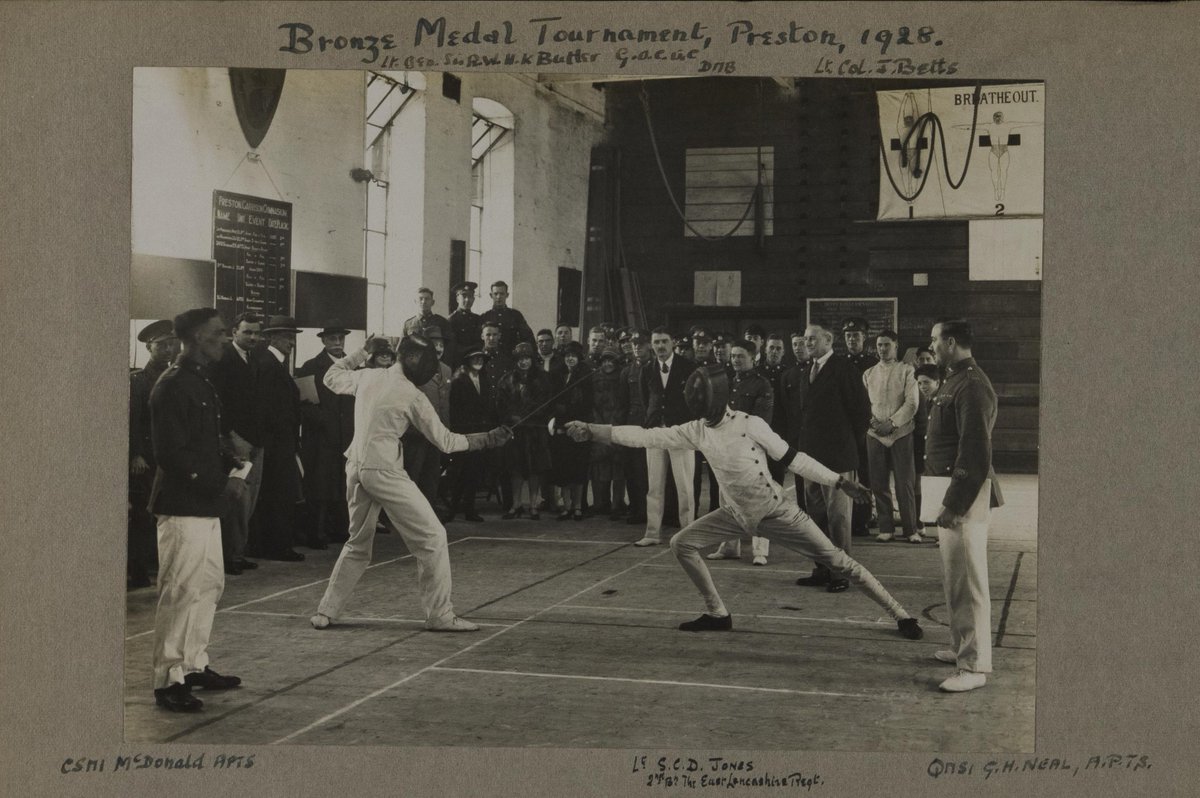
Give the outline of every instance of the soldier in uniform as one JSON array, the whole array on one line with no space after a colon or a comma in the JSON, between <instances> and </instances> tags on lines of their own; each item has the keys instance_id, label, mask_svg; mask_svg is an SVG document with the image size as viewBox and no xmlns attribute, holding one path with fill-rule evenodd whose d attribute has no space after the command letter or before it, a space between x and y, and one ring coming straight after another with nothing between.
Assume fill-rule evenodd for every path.
<instances>
[{"instance_id":1,"label":"soldier in uniform","mask_svg":"<svg viewBox=\"0 0 1200 798\"><path fill-rule=\"evenodd\" d=\"M482 351L486 358L481 374L482 386L486 403L495 417L498 418L498 387L501 379L514 368L514 363L509 351L500 350L501 330L497 322L485 321L482 325ZM486 452L485 459L487 468L486 479L489 485L495 485L502 507L506 511L512 508L511 482L502 452L498 450Z\"/></svg>"},{"instance_id":2,"label":"soldier in uniform","mask_svg":"<svg viewBox=\"0 0 1200 798\"><path fill-rule=\"evenodd\" d=\"M729 356L731 343L735 339L730 333L718 332L713 336L713 346L712 353L716 362L727 367L726 370L729 371Z\"/></svg>"},{"instance_id":3,"label":"soldier in uniform","mask_svg":"<svg viewBox=\"0 0 1200 798\"><path fill-rule=\"evenodd\" d=\"M701 326L694 326L691 332L691 337L693 345L693 354L695 362L699 366L711 365L717 362L713 349L712 335L708 329Z\"/></svg>"},{"instance_id":4,"label":"soldier in uniform","mask_svg":"<svg viewBox=\"0 0 1200 798\"><path fill-rule=\"evenodd\" d=\"M803 415L803 402L808 383L810 368L809 355L804 333L800 331L791 332L792 354L796 364L786 370L780 379L777 393L772 425L790 446L798 446ZM803 481L798 479L795 483L797 504L802 509L806 508Z\"/></svg>"},{"instance_id":5,"label":"soldier in uniform","mask_svg":"<svg viewBox=\"0 0 1200 798\"><path fill-rule=\"evenodd\" d=\"M450 342L456 352L463 352L481 345L481 317L472 311L478 286L476 282L466 281L455 286L453 291L457 299L457 307L450 315L448 319L450 327Z\"/></svg>"},{"instance_id":6,"label":"soldier in uniform","mask_svg":"<svg viewBox=\"0 0 1200 798\"><path fill-rule=\"evenodd\" d=\"M858 316L845 320L842 327L843 335L847 351L846 359L858 369L861 374L879 363L879 359L864 349L869 326L867 320ZM853 535L868 535L873 506L867 505L855 504L853 508L851 530ZM857 440L859 464L859 479L866 484L871 484L865 432Z\"/></svg>"},{"instance_id":7,"label":"soldier in uniform","mask_svg":"<svg viewBox=\"0 0 1200 798\"><path fill-rule=\"evenodd\" d=\"M786 413L781 401L783 376L789 368L785 360L785 344L782 332L772 332L767 336L765 344L765 355L756 371L769 382L776 401L772 416L768 421L775 432L783 436L786 429ZM777 462L771 461L767 464L772 477L782 485L786 470Z\"/></svg>"},{"instance_id":8,"label":"soldier in uniform","mask_svg":"<svg viewBox=\"0 0 1200 798\"><path fill-rule=\"evenodd\" d=\"M151 323L141 330L136 338L148 348L149 360L145 367L132 373L130 379L129 456L130 460L129 507L127 550L127 589L150 587L149 573L157 564L154 521L147 507L156 467L151 432L150 391L179 353L180 345L171 320L159 320Z\"/></svg>"},{"instance_id":9,"label":"soldier in uniform","mask_svg":"<svg viewBox=\"0 0 1200 798\"><path fill-rule=\"evenodd\" d=\"M763 327L757 324L752 324L747 327L742 339L750 341L754 344L757 354L754 361L755 368L762 363L764 355L764 348L766 333Z\"/></svg>"},{"instance_id":10,"label":"soldier in uniform","mask_svg":"<svg viewBox=\"0 0 1200 798\"><path fill-rule=\"evenodd\" d=\"M427 328L437 326L441 332L443 341L447 343L445 347L445 352L442 356L442 362L447 363L455 362L453 348L449 343L452 339L452 332L449 321L441 316L432 312L435 301L433 291L426 287L420 287L417 292L416 302L420 312L403 323L403 336L419 335Z\"/></svg>"},{"instance_id":11,"label":"soldier in uniform","mask_svg":"<svg viewBox=\"0 0 1200 798\"><path fill-rule=\"evenodd\" d=\"M528 343L532 346L534 342L534 333L519 310L507 307L509 291L507 283L497 280L491 287L492 308L481 315L481 319L484 324L491 322L497 325L501 334L499 347L502 352L511 353L518 343Z\"/></svg>"},{"instance_id":12,"label":"soldier in uniform","mask_svg":"<svg viewBox=\"0 0 1200 798\"><path fill-rule=\"evenodd\" d=\"M715 475L707 465L703 453L697 450L695 454L696 462L693 480L693 492L695 504L694 517L700 517L700 498L704 474L707 473L709 486L709 513L719 507L719 487ZM712 336L708 328L695 324L690 331L690 336L693 342L693 357L697 367L717 364Z\"/></svg>"},{"instance_id":13,"label":"soldier in uniform","mask_svg":"<svg viewBox=\"0 0 1200 798\"><path fill-rule=\"evenodd\" d=\"M591 328L588 337L588 349L585 360L589 367L594 371L599 369L601 356L608 345L607 334L604 327L598 325Z\"/></svg>"},{"instance_id":14,"label":"soldier in uniform","mask_svg":"<svg viewBox=\"0 0 1200 798\"><path fill-rule=\"evenodd\" d=\"M733 378L729 382L729 408L736 412L742 412L762 419L769 424L773 421L774 393L769 381L756 371L753 365L756 353L753 342L749 340L735 342L731 349L731 360L734 370ZM716 551L708 555L708 559L740 559L741 539L723 541ZM753 565L764 566L768 564L769 540L758 536L752 536Z\"/></svg>"},{"instance_id":15,"label":"soldier in uniform","mask_svg":"<svg viewBox=\"0 0 1200 798\"><path fill-rule=\"evenodd\" d=\"M969 322L954 319L933 325L930 347L946 374L932 406L928 425L923 493L928 502L925 509L927 519L936 513L952 648L935 652L934 659L958 666L956 674L939 684L942 691L961 692L983 687L991 670L991 620L987 557L987 540L991 509L1004 503L991 464L991 434L996 418L997 400L992 384L972 357L973 334Z\"/></svg>"},{"instance_id":16,"label":"soldier in uniform","mask_svg":"<svg viewBox=\"0 0 1200 798\"><path fill-rule=\"evenodd\" d=\"M618 394L618 403L623 416L621 424L643 426L646 419L646 398L642 391L642 373L647 365L655 358L649 342L644 342L634 349L634 359L621 370ZM629 515L625 522L633 526L646 523L647 467L645 454L637 449L617 445L618 453L622 459L627 480Z\"/></svg>"},{"instance_id":17,"label":"soldier in uniform","mask_svg":"<svg viewBox=\"0 0 1200 798\"><path fill-rule=\"evenodd\" d=\"M351 332L333 320L317 333L324 347L322 351L296 369L296 377L313 377L319 403L301 402L301 457L304 468L304 491L309 513L307 533L309 548L324 549L329 541L345 541L349 522L345 497L345 451L353 438L354 396L336 394L324 385L323 378L333 362L344 357L345 336Z\"/></svg>"}]
</instances>

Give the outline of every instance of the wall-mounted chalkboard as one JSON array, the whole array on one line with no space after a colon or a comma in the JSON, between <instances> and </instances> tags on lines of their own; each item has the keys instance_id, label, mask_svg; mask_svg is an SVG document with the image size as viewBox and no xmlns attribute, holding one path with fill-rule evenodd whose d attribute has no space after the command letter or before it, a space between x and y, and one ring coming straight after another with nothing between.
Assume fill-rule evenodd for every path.
<instances>
[{"instance_id":1,"label":"wall-mounted chalkboard","mask_svg":"<svg viewBox=\"0 0 1200 798\"><path fill-rule=\"evenodd\" d=\"M214 262L205 260L195 260L133 253L131 263L131 286L130 319L170 319L187 309L214 306Z\"/></svg>"},{"instance_id":2,"label":"wall-mounted chalkboard","mask_svg":"<svg viewBox=\"0 0 1200 798\"><path fill-rule=\"evenodd\" d=\"M289 313L291 259L292 203L284 202L217 190L213 191L213 259L216 263L216 306L226 320L230 320L247 311L268 315Z\"/></svg>"},{"instance_id":3,"label":"wall-mounted chalkboard","mask_svg":"<svg viewBox=\"0 0 1200 798\"><path fill-rule=\"evenodd\" d=\"M293 314L300 328L322 327L331 322L336 322L352 330L367 330L367 282L365 278L302 271L294 271L295 300Z\"/></svg>"},{"instance_id":4,"label":"wall-mounted chalkboard","mask_svg":"<svg viewBox=\"0 0 1200 798\"><path fill-rule=\"evenodd\" d=\"M842 325L847 318L859 317L867 320L868 328L866 343L868 349L873 349L875 337L884 329L897 330L898 320L898 299L894 297L859 297L857 298L811 298L807 300L806 309L808 323L816 323L827 327L833 331L836 351L844 351L844 339L841 331Z\"/></svg>"}]
</instances>

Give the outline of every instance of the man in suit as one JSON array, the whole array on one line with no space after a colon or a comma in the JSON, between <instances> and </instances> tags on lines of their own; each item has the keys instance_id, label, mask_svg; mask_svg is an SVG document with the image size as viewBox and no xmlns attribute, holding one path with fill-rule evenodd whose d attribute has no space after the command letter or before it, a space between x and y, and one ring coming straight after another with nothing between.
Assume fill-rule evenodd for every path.
<instances>
[{"instance_id":1,"label":"man in suit","mask_svg":"<svg viewBox=\"0 0 1200 798\"><path fill-rule=\"evenodd\" d=\"M449 400L450 404L449 429L455 433L466 434L486 432L496 426L497 421L494 409L485 395L482 372L487 357L480 346L476 346L467 350L463 358L463 367L451 383ZM452 521L456 512L461 512L467 521L480 523L484 520L475 510L476 493L484 477L485 467L485 453L481 451L458 452L451 456L452 462L449 478L452 486L451 512L446 521Z\"/></svg>"},{"instance_id":2,"label":"man in suit","mask_svg":"<svg viewBox=\"0 0 1200 798\"><path fill-rule=\"evenodd\" d=\"M259 384L263 410L263 477L258 511L261 536L257 544L258 557L286 561L302 561L305 557L291 548L297 536L295 532L295 510L302 497L301 477L297 460L300 420L300 402L299 391L290 373L288 364L299 330L293 318L288 316L270 316L262 331L268 346L258 351Z\"/></svg>"},{"instance_id":3,"label":"man in suit","mask_svg":"<svg viewBox=\"0 0 1200 798\"><path fill-rule=\"evenodd\" d=\"M448 318L454 352L464 352L471 348L478 347L481 339L481 317L472 311L478 286L476 282L466 281L456 285L453 289L458 305Z\"/></svg>"},{"instance_id":4,"label":"man in suit","mask_svg":"<svg viewBox=\"0 0 1200 798\"><path fill-rule=\"evenodd\" d=\"M432 312L435 302L433 291L426 287L420 287L417 292L416 302L419 312L405 321L403 327L403 336L418 335L425 329L436 326L440 330L445 346L445 353L443 362L453 362L452 330L449 321L438 314Z\"/></svg>"},{"instance_id":5,"label":"man in suit","mask_svg":"<svg viewBox=\"0 0 1200 798\"><path fill-rule=\"evenodd\" d=\"M991 617L987 557L987 538L991 509L1004 503L991 463L991 435L996 418L997 400L992 384L972 357L973 334L970 324L963 319L940 322L932 327L930 347L945 375L929 416L923 494L931 500L940 498L936 516L951 637L951 649L935 651L934 659L958 666L956 674L939 684L943 692L964 692L984 686L991 670ZM932 518L933 506L924 511Z\"/></svg>"},{"instance_id":6,"label":"man in suit","mask_svg":"<svg viewBox=\"0 0 1200 798\"><path fill-rule=\"evenodd\" d=\"M129 456L130 460L129 507L127 550L127 588L150 587L149 573L156 563L156 537L154 520L148 509L148 501L156 469L151 431L150 394L155 384L179 353L180 345L171 320L159 320L151 323L141 330L136 338L148 348L149 360L145 367L134 372L130 378Z\"/></svg>"},{"instance_id":7,"label":"man in suit","mask_svg":"<svg viewBox=\"0 0 1200 798\"><path fill-rule=\"evenodd\" d=\"M333 320L317 333L323 345L323 351L307 361L296 370L297 378L310 377L314 380L318 403L302 402L301 411L302 425L301 456L304 467L304 492L309 514L306 532L309 548L324 549L330 541L342 541L346 539L349 520L345 498L345 452L353 437L354 397L334 393L323 384L324 375L334 361L345 356L344 345L348 330Z\"/></svg>"},{"instance_id":8,"label":"man in suit","mask_svg":"<svg viewBox=\"0 0 1200 798\"><path fill-rule=\"evenodd\" d=\"M846 359L833 352L833 333L822 325L810 323L805 331L806 344L812 358L801 410L799 449L849 480L857 480L858 466L857 438L865 434L870 417L869 399L859 370ZM805 496L808 512L838 548L849 554L851 549L851 502L845 494L819 482L805 480ZM830 593L845 591L850 583L843 577L834 578L828 568L818 563L810 576L797 580L798 585L825 586Z\"/></svg>"},{"instance_id":9,"label":"man in suit","mask_svg":"<svg viewBox=\"0 0 1200 798\"><path fill-rule=\"evenodd\" d=\"M656 358L641 372L641 391L647 399L646 428L666 427L690 421L690 414L683 397L683 386L696 364L675 354L675 339L666 327L658 327L651 332L650 342ZM692 522L694 515L693 481L695 462L694 452L686 449L674 450L646 448L648 490L647 497L647 518L645 534L634 546L649 546L662 544L661 531L665 497L667 468L669 463L677 493L680 526L685 527Z\"/></svg>"},{"instance_id":10,"label":"man in suit","mask_svg":"<svg viewBox=\"0 0 1200 798\"><path fill-rule=\"evenodd\" d=\"M491 285L490 295L493 302L493 308L480 315L483 323L491 322L497 325L501 333L500 350L506 353L511 353L517 344L524 342L533 345L534 335L521 312L507 306L509 291L508 285L503 281L497 281Z\"/></svg>"},{"instance_id":11,"label":"man in suit","mask_svg":"<svg viewBox=\"0 0 1200 798\"><path fill-rule=\"evenodd\" d=\"M263 477L263 409L259 385L259 367L258 362L262 316L248 311L235 319L230 342L225 343L220 359L210 366L211 377L222 403L221 421L222 433L235 455L251 464L240 505L228 505L221 516L221 532L225 574L234 575L257 568L257 563L245 558L246 550L257 546L258 529L251 527L259 499Z\"/></svg>"}]
</instances>

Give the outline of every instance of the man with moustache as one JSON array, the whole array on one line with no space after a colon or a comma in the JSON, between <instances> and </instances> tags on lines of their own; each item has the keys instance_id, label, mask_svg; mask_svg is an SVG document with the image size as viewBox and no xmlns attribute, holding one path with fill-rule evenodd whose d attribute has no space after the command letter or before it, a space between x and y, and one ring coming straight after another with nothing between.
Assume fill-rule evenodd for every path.
<instances>
[{"instance_id":1,"label":"man with moustache","mask_svg":"<svg viewBox=\"0 0 1200 798\"><path fill-rule=\"evenodd\" d=\"M212 382L216 388L222 404L222 432L234 454L252 465L245 479L245 489L240 506L230 504L221 515L221 531L225 573L235 575L258 568L257 563L245 558L246 549L256 547L259 534L256 513L264 473L263 424L264 407L261 394L259 361L262 317L251 311L239 315L234 322L231 340L224 344L222 356L210 369Z\"/></svg>"},{"instance_id":2,"label":"man with moustache","mask_svg":"<svg viewBox=\"0 0 1200 798\"><path fill-rule=\"evenodd\" d=\"M812 359L800 411L799 449L849 480L857 480L858 466L857 439L865 434L870 416L870 404L861 374L853 364L833 351L833 332L819 324L809 324L805 331L805 342ZM840 550L851 554L851 502L845 494L817 481L805 481L805 496L808 513ZM849 582L843 577L834 577L828 569L818 562L811 575L797 580L799 586L824 586L832 593L846 591Z\"/></svg>"},{"instance_id":3,"label":"man with moustache","mask_svg":"<svg viewBox=\"0 0 1200 798\"><path fill-rule=\"evenodd\" d=\"M458 305L448 318L451 340L455 352L463 352L479 346L481 341L481 317L472 311L478 286L476 282L465 281L456 285L453 289Z\"/></svg>"},{"instance_id":4,"label":"man with moustache","mask_svg":"<svg viewBox=\"0 0 1200 798\"><path fill-rule=\"evenodd\" d=\"M523 342L533 345L534 337L532 330L521 312L507 306L509 287L504 281L496 281L491 286L490 296L493 302L493 307L481 315L481 320L484 324L493 323L499 328L501 335L499 346L501 351L511 353L516 345Z\"/></svg>"},{"instance_id":5,"label":"man with moustache","mask_svg":"<svg viewBox=\"0 0 1200 798\"><path fill-rule=\"evenodd\" d=\"M305 556L291 548L297 539L295 511L303 496L299 466L297 459L300 422L300 400L299 391L289 371L288 362L292 354L299 329L293 317L278 315L269 317L261 332L268 346L258 351L259 384L263 410L263 477L258 511L260 536L256 544L256 553L259 558L284 561L303 561Z\"/></svg>"},{"instance_id":6,"label":"man with moustache","mask_svg":"<svg viewBox=\"0 0 1200 798\"><path fill-rule=\"evenodd\" d=\"M149 573L156 563L155 523L148 509L148 501L156 469L151 431L150 394L156 382L179 354L180 345L171 320L161 320L150 323L138 333L137 339L146 346L149 356L147 364L130 376L129 455L130 463L128 535L127 542L127 589L146 588L151 585Z\"/></svg>"},{"instance_id":7,"label":"man with moustache","mask_svg":"<svg viewBox=\"0 0 1200 798\"><path fill-rule=\"evenodd\" d=\"M318 403L301 401L301 461L304 466L303 487L309 515L306 526L307 546L316 549L326 549L328 542L345 540L348 521L344 490L345 470L344 453L353 437L354 397L335 394L324 385L323 377L333 363L345 356L344 345L350 330L332 320L317 333L323 345L323 351L309 359L296 370L296 378L311 377L314 381Z\"/></svg>"}]
</instances>

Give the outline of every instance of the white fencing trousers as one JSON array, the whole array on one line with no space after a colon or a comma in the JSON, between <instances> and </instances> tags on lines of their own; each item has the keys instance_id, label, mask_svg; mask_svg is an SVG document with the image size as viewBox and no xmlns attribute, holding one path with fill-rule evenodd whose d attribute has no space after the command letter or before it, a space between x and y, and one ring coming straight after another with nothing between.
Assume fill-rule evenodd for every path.
<instances>
[{"instance_id":1,"label":"white fencing trousers","mask_svg":"<svg viewBox=\"0 0 1200 798\"><path fill-rule=\"evenodd\" d=\"M385 510L417 564L418 584L426 620L436 622L454 613L451 602L451 575L446 532L428 501L401 466L397 470L347 469L347 497L349 508L349 538L343 546L317 611L333 619L339 617L349 597L371 560L377 520L381 509Z\"/></svg>"},{"instance_id":2,"label":"white fencing trousers","mask_svg":"<svg viewBox=\"0 0 1200 798\"><path fill-rule=\"evenodd\" d=\"M645 537L661 538L661 531L666 481L667 465L669 461L676 489L679 519L681 527L687 527L694 519L693 481L695 465L695 452L689 449L671 450L646 448L648 490L646 504L647 523Z\"/></svg>"},{"instance_id":3,"label":"white fencing trousers","mask_svg":"<svg viewBox=\"0 0 1200 798\"><path fill-rule=\"evenodd\" d=\"M794 504L785 503L779 510L761 520L756 530L759 536L772 540L826 567L838 576L847 578L875 602L885 609L892 618L899 620L910 616L867 569L833 544L814 522ZM745 532L729 510L723 507L699 519L676 534L670 541L672 551L701 594L710 611L722 605L710 573L698 551L714 544L743 537Z\"/></svg>"},{"instance_id":4,"label":"white fencing trousers","mask_svg":"<svg viewBox=\"0 0 1200 798\"><path fill-rule=\"evenodd\" d=\"M987 563L987 540L990 515L991 481L985 480L959 531L938 526L940 551L943 565L944 589L949 618L952 648L957 654L957 667L974 672L988 673L992 671L992 658L990 590Z\"/></svg>"},{"instance_id":5,"label":"white fencing trousers","mask_svg":"<svg viewBox=\"0 0 1200 798\"><path fill-rule=\"evenodd\" d=\"M207 650L215 611L225 586L220 523L218 518L157 515L157 528L159 563L158 588L159 595L155 618L153 661L154 689L160 689L183 681L187 673L203 671L209 662Z\"/></svg>"}]
</instances>

